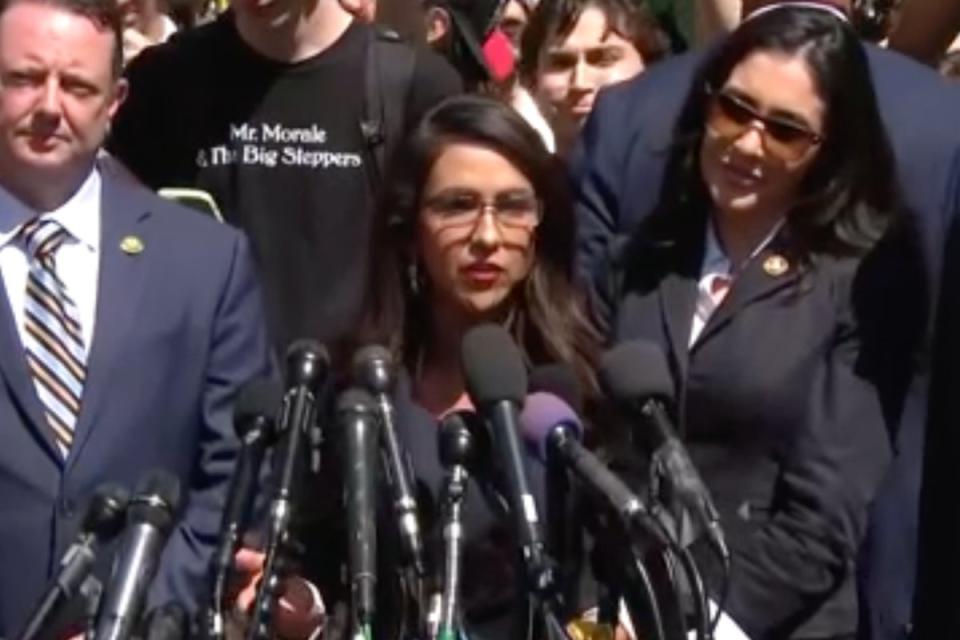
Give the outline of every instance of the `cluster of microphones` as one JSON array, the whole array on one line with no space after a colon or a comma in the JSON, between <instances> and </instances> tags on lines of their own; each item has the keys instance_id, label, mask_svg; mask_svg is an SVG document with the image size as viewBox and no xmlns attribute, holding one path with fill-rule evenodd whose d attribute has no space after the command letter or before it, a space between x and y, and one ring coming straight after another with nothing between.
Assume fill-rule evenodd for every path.
<instances>
[{"instance_id":1,"label":"cluster of microphones","mask_svg":"<svg viewBox=\"0 0 960 640\"><path fill-rule=\"evenodd\" d=\"M571 604L565 598L563 515L573 494L589 507L602 560L595 563L597 625L621 625L626 611L638 638L712 638L708 598L691 546L701 538L727 572L730 558L711 499L672 424L673 387L665 356L658 346L640 341L621 344L604 354L597 373L605 399L635 453L646 461L640 479L625 480L584 442L583 400L577 379L568 366L550 365L529 370L508 331L495 324L469 330L461 344L462 371L473 410L448 414L437 428L437 453L446 473L438 499L442 550L427 550L410 462L398 433L394 400L396 368L387 349L373 344L355 353L349 385L334 384L326 351L315 341L298 341L288 349L284 384L258 379L242 388L235 403L234 422L241 444L225 502L218 544L210 563L207 588L195 615L174 603L146 612L147 593L180 505L178 479L162 471L150 472L132 496L119 487L102 487L92 499L76 542L66 553L51 584L17 639L34 640L64 636L57 625L65 609L80 599L88 612L87 637L97 640L170 640L184 638L264 640L277 637L275 613L297 544L292 524L298 511L311 508L301 498L309 470L324 463L315 453L332 441L342 474L349 595L347 622L337 635L355 640L374 638L378 613L378 505L387 505L401 550L396 572L411 603L399 638L457 640L470 638L461 604L464 499L472 482L490 482L502 497L516 549L517 574L530 616L518 638L570 639ZM230 591L235 556L247 531L256 528L263 536L264 563L253 604L241 627L230 626ZM97 554L116 538L112 569L103 584L93 576ZM539 501L531 490L528 464L537 458L546 470L546 496Z\"/></svg>"}]
</instances>

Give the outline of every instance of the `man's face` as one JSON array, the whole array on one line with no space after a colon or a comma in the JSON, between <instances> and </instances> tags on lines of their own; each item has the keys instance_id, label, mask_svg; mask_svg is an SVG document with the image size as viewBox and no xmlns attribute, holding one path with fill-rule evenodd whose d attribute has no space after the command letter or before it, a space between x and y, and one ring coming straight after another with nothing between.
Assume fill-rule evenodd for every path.
<instances>
[{"instance_id":1,"label":"man's face","mask_svg":"<svg viewBox=\"0 0 960 640\"><path fill-rule=\"evenodd\" d=\"M8 172L14 180L18 174L40 175L55 180L79 171L91 162L105 138L109 123L125 94L125 83L116 79L113 73L114 35L88 18L45 3L21 0L8 8L0 17L0 171Z\"/></svg>"}]
</instances>

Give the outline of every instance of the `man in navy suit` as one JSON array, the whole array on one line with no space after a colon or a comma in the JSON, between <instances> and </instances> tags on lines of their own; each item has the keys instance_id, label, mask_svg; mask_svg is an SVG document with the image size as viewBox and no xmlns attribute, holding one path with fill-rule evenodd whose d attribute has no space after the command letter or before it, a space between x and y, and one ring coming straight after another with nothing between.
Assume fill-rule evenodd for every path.
<instances>
[{"instance_id":1,"label":"man in navy suit","mask_svg":"<svg viewBox=\"0 0 960 640\"><path fill-rule=\"evenodd\" d=\"M934 72L898 54L867 45L867 52L880 109L895 153L903 197L909 208L917 242L906 250L904 260L889 271L891 283L908 281L909 301L881 291L886 335L896 342L887 352L892 421L899 426L892 435L897 456L871 511L872 524L863 548L860 578L862 637L892 639L907 638L912 627L913 602L927 600L925 586L916 584L919 537L926 530L937 532L944 547L948 542L939 525L943 504L933 505L921 531L918 522L926 434L948 427L943 418L927 423L931 336L943 269L943 241L960 209L960 130L960 92L942 82ZM602 91L571 161L577 193L578 268L589 280L619 237L630 233L657 205L674 124L687 97L704 54L697 51L659 63L634 80ZM938 555L926 545L923 557L930 558L930 571L920 570L925 584L936 584ZM744 1L745 15L763 5L789 3L764 0ZM849 1L823 0L819 3L849 11ZM959 523L949 531L960 531Z\"/></svg>"},{"instance_id":2,"label":"man in navy suit","mask_svg":"<svg viewBox=\"0 0 960 640\"><path fill-rule=\"evenodd\" d=\"M151 594L152 605L173 601L195 608L217 532L225 492L238 446L232 427L232 402L238 385L269 372L269 349L248 245L240 233L159 198L96 158L110 121L125 93L121 73L121 17L114 0L5 0L0 6L0 380L0 637L18 633L78 530L88 497L106 480L132 489L149 469L162 468L179 477L182 497L179 518L167 544Z\"/></svg>"}]
</instances>

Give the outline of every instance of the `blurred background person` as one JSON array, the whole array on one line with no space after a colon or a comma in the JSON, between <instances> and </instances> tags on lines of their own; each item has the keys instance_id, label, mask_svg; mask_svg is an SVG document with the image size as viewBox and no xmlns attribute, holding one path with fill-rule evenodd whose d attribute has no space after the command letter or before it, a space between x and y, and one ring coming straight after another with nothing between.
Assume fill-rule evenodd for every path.
<instances>
[{"instance_id":1,"label":"blurred background person","mask_svg":"<svg viewBox=\"0 0 960 640\"><path fill-rule=\"evenodd\" d=\"M523 33L528 25L531 15L536 8L539 0L507 0L500 17L499 28L510 40L513 45L515 55L519 59Z\"/></svg>"},{"instance_id":2,"label":"blurred background person","mask_svg":"<svg viewBox=\"0 0 960 640\"><path fill-rule=\"evenodd\" d=\"M960 30L960 0L900 0L896 8L897 16L888 40L890 47L932 66L944 55L954 42Z\"/></svg>"},{"instance_id":3,"label":"blurred background person","mask_svg":"<svg viewBox=\"0 0 960 640\"><path fill-rule=\"evenodd\" d=\"M331 342L353 328L362 298L366 244L374 206L388 160L407 132L432 105L462 89L458 76L442 58L423 47L413 47L356 15L357 3L335 0L241 0L214 21L145 51L127 69L131 95L120 109L111 134L110 149L139 178L154 189L175 188L200 191L215 203L227 223L240 227L250 236L262 280L268 319L277 353L284 353L289 343L304 336Z\"/></svg>"},{"instance_id":4,"label":"blurred background person","mask_svg":"<svg viewBox=\"0 0 960 640\"><path fill-rule=\"evenodd\" d=\"M552 128L557 152L563 156L567 154L593 107L597 94L603 87L630 79L663 56L668 51L668 42L643 0L555 0L542 3L535 12L525 32L522 51L522 77Z\"/></svg>"},{"instance_id":5,"label":"blurred background person","mask_svg":"<svg viewBox=\"0 0 960 640\"><path fill-rule=\"evenodd\" d=\"M174 21L166 12L166 7L163 0L121 0L120 5L124 18L123 43L123 52L125 65L138 55L145 48L164 42L177 32L178 28Z\"/></svg>"},{"instance_id":6,"label":"blurred background person","mask_svg":"<svg viewBox=\"0 0 960 640\"><path fill-rule=\"evenodd\" d=\"M880 118L864 52L851 29L824 11L772 10L745 23L710 56L694 78L674 133L660 202L613 261L612 287L609 341L651 340L667 352L678 400L679 428L718 508L732 554L732 568L719 637L767 640L790 638L854 638L858 623L854 568L870 504L891 459L888 419L875 352L889 347L873 331L879 307L862 307L863 286L878 285L865 261L877 262L879 240L899 223L901 210L893 158ZM725 581L720 571L708 571L708 586L714 603L721 599Z\"/></svg>"},{"instance_id":7,"label":"blurred background person","mask_svg":"<svg viewBox=\"0 0 960 640\"><path fill-rule=\"evenodd\" d=\"M499 28L500 19L504 5L503 0L425 0L425 34L427 42L432 49L444 56L459 73L467 90L474 92L496 91L497 87L508 80L514 72L516 60L511 41Z\"/></svg>"}]
</instances>

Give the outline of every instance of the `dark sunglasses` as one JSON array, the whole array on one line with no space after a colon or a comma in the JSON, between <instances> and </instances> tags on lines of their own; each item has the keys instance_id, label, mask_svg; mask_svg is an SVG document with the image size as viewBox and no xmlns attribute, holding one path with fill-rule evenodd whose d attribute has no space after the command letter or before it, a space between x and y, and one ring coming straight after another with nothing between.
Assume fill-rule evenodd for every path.
<instances>
[{"instance_id":1,"label":"dark sunglasses","mask_svg":"<svg viewBox=\"0 0 960 640\"><path fill-rule=\"evenodd\" d=\"M731 141L739 138L757 123L763 125L757 129L761 132L765 147L770 154L785 161L795 161L804 157L812 147L820 144L823 139L821 135L800 124L781 118L764 115L746 101L732 94L723 91L715 92L708 89L707 127L719 136Z\"/></svg>"}]
</instances>

